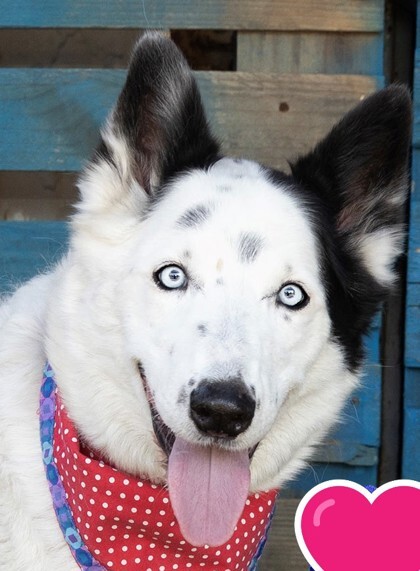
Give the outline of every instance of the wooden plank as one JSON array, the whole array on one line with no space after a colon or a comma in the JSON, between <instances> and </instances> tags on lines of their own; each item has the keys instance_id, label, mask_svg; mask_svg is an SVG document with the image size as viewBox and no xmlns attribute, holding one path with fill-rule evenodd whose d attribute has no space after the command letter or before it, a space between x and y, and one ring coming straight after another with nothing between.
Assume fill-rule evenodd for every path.
<instances>
[{"instance_id":1,"label":"wooden plank","mask_svg":"<svg viewBox=\"0 0 420 571\"><path fill-rule=\"evenodd\" d=\"M411 204L416 202L420 202L420 148L413 147L412 158L412 185L411 194L409 198Z\"/></svg>"},{"instance_id":2,"label":"wooden plank","mask_svg":"<svg viewBox=\"0 0 420 571\"><path fill-rule=\"evenodd\" d=\"M414 100L414 123L413 142L413 146L418 149L420 149L420 46L418 46L415 52L415 56L414 83L414 91L415 95ZM420 29L418 26L418 30Z\"/></svg>"},{"instance_id":3,"label":"wooden plank","mask_svg":"<svg viewBox=\"0 0 420 571\"><path fill-rule=\"evenodd\" d=\"M402 475L402 477L416 480L420 480L420 448L419 444L420 434L420 408L414 408L410 406L406 406L405 410L404 427L404 437ZM416 380L420 385L420 377Z\"/></svg>"},{"instance_id":4,"label":"wooden plank","mask_svg":"<svg viewBox=\"0 0 420 571\"><path fill-rule=\"evenodd\" d=\"M406 367L419 368L420 366L420 283L409 283L407 291L406 327L405 361Z\"/></svg>"},{"instance_id":5,"label":"wooden plank","mask_svg":"<svg viewBox=\"0 0 420 571\"><path fill-rule=\"evenodd\" d=\"M105 2L101 0L43 0L41 9L39 3L33 0L17 0L13 3L2 0L0 6L0 27L47 27L91 28L110 27L204 29L299 30L364 31L382 31L384 21L384 0L319 0L315 3L311 0L261 0L257 2L249 0L145 0L120 0L116 2Z\"/></svg>"},{"instance_id":6,"label":"wooden plank","mask_svg":"<svg viewBox=\"0 0 420 571\"><path fill-rule=\"evenodd\" d=\"M378 33L347 33L315 32L238 32L237 69L241 71L277 73L306 73L372 75L383 75L383 35Z\"/></svg>"},{"instance_id":7,"label":"wooden plank","mask_svg":"<svg viewBox=\"0 0 420 571\"><path fill-rule=\"evenodd\" d=\"M403 442L402 467L402 477L420 480L420 327L420 232L419 228L420 218L420 8L420 0L417 0L417 47L415 55L414 88L414 109L413 156L412 174L413 180L413 191L410 197L410 214L407 289L406 322L405 349L405 366Z\"/></svg>"},{"instance_id":8,"label":"wooden plank","mask_svg":"<svg viewBox=\"0 0 420 571\"><path fill-rule=\"evenodd\" d=\"M43 223L33 222L0 222L0 294L6 294L12 291L19 285L40 272L44 271L53 265L67 250L68 233L66 225L62 222L47 222Z\"/></svg>"},{"instance_id":9,"label":"wooden plank","mask_svg":"<svg viewBox=\"0 0 420 571\"><path fill-rule=\"evenodd\" d=\"M276 75L237 72L199 74L199 82L211 123L215 125L216 134L224 144L224 149L227 154L247 157L278 168L288 169L287 161L309 150L331 127L343 114L362 98L382 85L382 79L360 76L292 75Z\"/></svg>"},{"instance_id":10,"label":"wooden plank","mask_svg":"<svg viewBox=\"0 0 420 571\"><path fill-rule=\"evenodd\" d=\"M2 135L0 142L0 169L9 170L33 170L78 171L85 160L89 157L99 138L99 130L109 110L113 107L126 75L125 70L17 69L0 69L0 131Z\"/></svg>"},{"instance_id":11,"label":"wooden plank","mask_svg":"<svg viewBox=\"0 0 420 571\"><path fill-rule=\"evenodd\" d=\"M375 446L367 446L358 442L340 442L335 439L331 439L316 448L312 457L312 461L318 463L322 462L346 464L350 466L376 466L378 463L378 448Z\"/></svg>"},{"instance_id":12,"label":"wooden plank","mask_svg":"<svg viewBox=\"0 0 420 571\"><path fill-rule=\"evenodd\" d=\"M335 463L320 463L311 462L298 478L289 483L286 488L282 491L283 495L292 498L300 498L309 490L319 483L334 479L347 479L358 483L363 486L370 485L377 485L378 477L378 469L377 465L367 466L349 466L345 464Z\"/></svg>"},{"instance_id":13,"label":"wooden plank","mask_svg":"<svg viewBox=\"0 0 420 571\"><path fill-rule=\"evenodd\" d=\"M420 200L415 200L413 195L413 199L411 203L410 214L409 249L409 263L408 280L415 283L420 281ZM420 184L420 179L417 179L416 185ZM420 190L416 189L416 196Z\"/></svg>"},{"instance_id":14,"label":"wooden plank","mask_svg":"<svg viewBox=\"0 0 420 571\"><path fill-rule=\"evenodd\" d=\"M294 531L294 520L299 501L300 500L284 498L281 491L277 504L275 515L270 530L267 543L258 566L258 571L306 571L308 566L301 552L297 543Z\"/></svg>"},{"instance_id":15,"label":"wooden plank","mask_svg":"<svg viewBox=\"0 0 420 571\"><path fill-rule=\"evenodd\" d=\"M408 244L408 269L407 280L408 284L407 295L406 322L405 351L405 363L407 367L420 367L420 149L416 148L413 151L412 171L413 181L413 189L410 198L410 218ZM415 108L415 120L418 121L420 110L417 104ZM415 102L420 100L420 84L416 92ZM407 405L411 404L406 395L405 400Z\"/></svg>"},{"instance_id":16,"label":"wooden plank","mask_svg":"<svg viewBox=\"0 0 420 571\"><path fill-rule=\"evenodd\" d=\"M0 28L1 62L1 67L15 67L94 68L126 68L133 48L141 32L137 29L98 29L22 28Z\"/></svg>"},{"instance_id":17,"label":"wooden plank","mask_svg":"<svg viewBox=\"0 0 420 571\"><path fill-rule=\"evenodd\" d=\"M407 367L406 371L405 384L404 390L406 399L408 400L409 404L412 408L420 409L420 370L417 366L416 368ZM420 442L420 426L417 430L419 431L419 435L418 442Z\"/></svg>"},{"instance_id":18,"label":"wooden plank","mask_svg":"<svg viewBox=\"0 0 420 571\"><path fill-rule=\"evenodd\" d=\"M0 220L18 221L31 220L38 220L42 221L49 220L66 219L72 212L72 206L76 201L78 197L75 174L50 172L44 172L0 171Z\"/></svg>"},{"instance_id":19,"label":"wooden plank","mask_svg":"<svg viewBox=\"0 0 420 571\"><path fill-rule=\"evenodd\" d=\"M287 168L287 161L310 149L344 113L362 98L384 85L382 77L272 74L256 74L240 72L196 72L197 77L211 124L215 125L215 132L225 144L225 153L251 158L276 167ZM116 99L125 77L124 70L22 69L2 69L0 73L0 131L2 135L0 142L0 169L13 170L35 170L77 171L92 151L97 141L100 127Z\"/></svg>"}]
</instances>

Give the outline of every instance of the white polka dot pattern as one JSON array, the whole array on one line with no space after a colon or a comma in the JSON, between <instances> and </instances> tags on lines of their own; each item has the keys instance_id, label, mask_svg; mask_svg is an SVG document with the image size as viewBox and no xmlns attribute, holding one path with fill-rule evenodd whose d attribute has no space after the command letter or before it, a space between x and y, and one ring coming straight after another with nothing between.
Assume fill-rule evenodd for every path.
<instances>
[{"instance_id":1,"label":"white polka dot pattern","mask_svg":"<svg viewBox=\"0 0 420 571\"><path fill-rule=\"evenodd\" d=\"M151 571L194 570L247 571L264 539L274 507L277 491L273 490L249 497L233 535L227 543L218 547L194 547L184 540L173 512L166 489L146 481L140 481L106 464L91 452L81 449L76 432L58 396L54 432L54 462L64 486L68 503L80 535L88 550L105 569L131 571L142 569Z\"/></svg>"}]
</instances>

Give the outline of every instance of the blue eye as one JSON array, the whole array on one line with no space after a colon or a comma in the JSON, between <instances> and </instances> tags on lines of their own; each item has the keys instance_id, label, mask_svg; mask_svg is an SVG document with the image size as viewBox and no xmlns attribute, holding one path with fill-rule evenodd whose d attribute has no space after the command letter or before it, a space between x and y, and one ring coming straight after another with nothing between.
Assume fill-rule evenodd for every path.
<instances>
[{"instance_id":1,"label":"blue eye","mask_svg":"<svg viewBox=\"0 0 420 571\"><path fill-rule=\"evenodd\" d=\"M158 284L159 285L166 289L180 289L184 287L187 283L187 278L186 274L182 268L178 266L174 265L169 265L165 267L160 269L155 275L155 279Z\"/></svg>"},{"instance_id":2,"label":"blue eye","mask_svg":"<svg viewBox=\"0 0 420 571\"><path fill-rule=\"evenodd\" d=\"M294 283L290 283L283 286L279 291L277 295L277 302L283 305L293 309L297 309L305 305L309 298L306 293L302 287Z\"/></svg>"}]
</instances>

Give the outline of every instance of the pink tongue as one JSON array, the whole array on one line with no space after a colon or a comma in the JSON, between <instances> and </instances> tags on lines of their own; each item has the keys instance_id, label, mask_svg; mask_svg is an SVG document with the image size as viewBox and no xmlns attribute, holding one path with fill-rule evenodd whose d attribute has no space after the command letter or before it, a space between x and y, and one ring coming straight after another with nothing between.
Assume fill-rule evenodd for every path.
<instances>
[{"instance_id":1,"label":"pink tongue","mask_svg":"<svg viewBox=\"0 0 420 571\"><path fill-rule=\"evenodd\" d=\"M203 447L189 443L177 437L169 457L168 472L168 483L170 497L173 509L185 539L194 546L208 545L217 546L226 543L231 536L242 512L249 492L250 473L248 452L231 452L217 448Z\"/></svg>"}]
</instances>

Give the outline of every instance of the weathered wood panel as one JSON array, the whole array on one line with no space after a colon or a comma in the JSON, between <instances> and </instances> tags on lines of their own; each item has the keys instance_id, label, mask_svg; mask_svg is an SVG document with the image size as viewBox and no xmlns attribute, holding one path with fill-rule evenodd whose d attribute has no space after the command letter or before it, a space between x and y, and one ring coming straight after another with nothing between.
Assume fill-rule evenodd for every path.
<instances>
[{"instance_id":1,"label":"weathered wood panel","mask_svg":"<svg viewBox=\"0 0 420 571\"><path fill-rule=\"evenodd\" d=\"M0 28L1 67L20 67L87 68L126 68L134 45L141 33L138 29L98 29L38 28Z\"/></svg>"},{"instance_id":2,"label":"weathered wood panel","mask_svg":"<svg viewBox=\"0 0 420 571\"><path fill-rule=\"evenodd\" d=\"M358 33L302 32L238 32L237 69L243 71L277 73L302 73L379 75L383 75L383 56L382 51L383 39L381 34L369 33L364 34Z\"/></svg>"},{"instance_id":3,"label":"weathered wood panel","mask_svg":"<svg viewBox=\"0 0 420 571\"><path fill-rule=\"evenodd\" d=\"M420 410L420 392L419 388L420 382L420 367L408 367L406 372L405 385L405 395L409 401L409 406ZM420 452L420 448L419 443L418 432L414 431L413 430L413 434L407 434L407 438L412 436L416 440L419 447L419 454ZM408 459L408 463L410 463L410 456Z\"/></svg>"},{"instance_id":4,"label":"weathered wood panel","mask_svg":"<svg viewBox=\"0 0 420 571\"><path fill-rule=\"evenodd\" d=\"M405 351L404 419L402 471L402 477L420 480L420 0L417 1L417 45L415 61L414 86L414 103L413 164L412 169L413 187L411 195L408 258L407 291L406 320Z\"/></svg>"},{"instance_id":5,"label":"weathered wood panel","mask_svg":"<svg viewBox=\"0 0 420 571\"><path fill-rule=\"evenodd\" d=\"M124 70L18 69L0 69L0 131L2 135L0 142L0 168L6 170L34 170L77 171L89 156L98 141L99 131L107 113L115 103L126 74Z\"/></svg>"},{"instance_id":6,"label":"weathered wood panel","mask_svg":"<svg viewBox=\"0 0 420 571\"><path fill-rule=\"evenodd\" d=\"M0 220L62 220L68 217L73 211L72 206L78 198L78 192L76 186L76 173L63 173L40 171L36 172L8 171L0 171Z\"/></svg>"},{"instance_id":7,"label":"weathered wood panel","mask_svg":"<svg viewBox=\"0 0 420 571\"><path fill-rule=\"evenodd\" d=\"M12 291L18 286L38 273L45 271L63 256L67 249L68 232L66 226L63 222L47 222L43 223L33 222L17 222L9 223L1 222L0 227L0 295L6 294Z\"/></svg>"},{"instance_id":8,"label":"weathered wood panel","mask_svg":"<svg viewBox=\"0 0 420 571\"><path fill-rule=\"evenodd\" d=\"M358 76L298 75L291 74L277 75L234 72L196 72L197 77L211 124L215 125L215 132L225 144L224 149L229 154L248 157L273 166L287 168L287 161L311 148L345 112L362 98L382 86L382 78ZM108 112L114 104L125 77L124 70L2 69L0 73L0 131L2 135L0 142L0 168L8 170L35 170L78 171L98 141L99 130Z\"/></svg>"},{"instance_id":9,"label":"weathered wood panel","mask_svg":"<svg viewBox=\"0 0 420 571\"><path fill-rule=\"evenodd\" d=\"M287 161L307 151L321 138L341 116L361 99L381 85L381 79L359 76L291 75L270 75L235 72L237 73L221 73L199 74L199 83L211 121L215 126L216 133L223 142L225 151L234 156L245 156L276 167L287 168Z\"/></svg>"},{"instance_id":10,"label":"weathered wood panel","mask_svg":"<svg viewBox=\"0 0 420 571\"><path fill-rule=\"evenodd\" d=\"M402 471L402 477L419 481L420 479L420 451L419 438L420 416L420 403L417 403L417 406L405 406L404 415L404 439ZM416 385L415 391L418 395L419 391L418 387L420 384L420 369L414 369L406 371L406 380L411 379L411 383Z\"/></svg>"},{"instance_id":11,"label":"weathered wood panel","mask_svg":"<svg viewBox=\"0 0 420 571\"><path fill-rule=\"evenodd\" d=\"M17 0L13 2L2 0L0 4L0 27L103 27L209 29L291 30L382 31L384 18L382 0L303 0L261 0L257 2L249 0L122 0L115 2L105 2L101 0L43 0L42 5L34 0Z\"/></svg>"},{"instance_id":12,"label":"weathered wood panel","mask_svg":"<svg viewBox=\"0 0 420 571\"><path fill-rule=\"evenodd\" d=\"M414 85L414 91L415 95L414 100L414 124L413 141L413 145L416 149L420 149L420 46L418 46L415 52L415 62ZM420 179L415 178L418 185L420 180ZM417 29L419 37L419 24ZM420 39L417 39L418 44Z\"/></svg>"},{"instance_id":13,"label":"weathered wood panel","mask_svg":"<svg viewBox=\"0 0 420 571\"><path fill-rule=\"evenodd\" d=\"M420 273L413 277L418 281L416 282L410 280L408 284L407 293L407 307L406 330L406 339L405 362L407 367L416 367L420 368ZM420 385L419 387L419 396L420 394Z\"/></svg>"},{"instance_id":14,"label":"weathered wood panel","mask_svg":"<svg viewBox=\"0 0 420 571\"><path fill-rule=\"evenodd\" d=\"M308 565L300 551L295 537L294 528L294 519L299 500L284 498L281 492L277 504L276 511L269 534L268 540L258 567L258 571L307 571Z\"/></svg>"}]
</instances>

